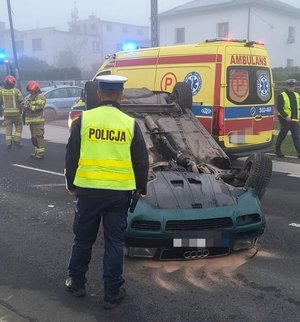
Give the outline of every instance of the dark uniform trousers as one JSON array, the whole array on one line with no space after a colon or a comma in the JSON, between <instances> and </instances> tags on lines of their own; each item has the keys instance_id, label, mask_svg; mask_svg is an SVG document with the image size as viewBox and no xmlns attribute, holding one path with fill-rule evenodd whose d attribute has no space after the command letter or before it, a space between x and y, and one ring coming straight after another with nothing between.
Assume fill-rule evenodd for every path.
<instances>
[{"instance_id":1,"label":"dark uniform trousers","mask_svg":"<svg viewBox=\"0 0 300 322\"><path fill-rule=\"evenodd\" d=\"M289 130L291 133L292 137L294 146L297 152L298 156L300 155L300 136L299 138L300 133L299 126L299 122L293 121L288 122L280 116L278 117L281 127L277 138L276 145L276 151L280 151L280 147L288 132Z\"/></svg>"},{"instance_id":2,"label":"dark uniform trousers","mask_svg":"<svg viewBox=\"0 0 300 322\"><path fill-rule=\"evenodd\" d=\"M91 259L92 248L97 236L102 217L103 223L105 248L103 262L103 275L105 295L112 296L116 294L120 286L125 282L122 276L123 270L123 262L124 232L127 226L127 218L129 205L131 196L131 192L125 191L103 190L100 194L92 195L86 195L82 194L77 196L77 205L75 213L73 228L75 236L72 248L71 256L68 267L70 277L72 277L75 283L80 286L84 285L87 281L85 276Z\"/></svg>"}]
</instances>

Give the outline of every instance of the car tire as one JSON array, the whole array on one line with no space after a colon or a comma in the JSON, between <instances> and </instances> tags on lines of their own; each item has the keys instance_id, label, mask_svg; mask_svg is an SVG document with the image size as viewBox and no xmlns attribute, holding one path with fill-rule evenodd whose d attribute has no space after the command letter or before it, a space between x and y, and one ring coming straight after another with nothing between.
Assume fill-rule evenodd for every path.
<instances>
[{"instance_id":1,"label":"car tire","mask_svg":"<svg viewBox=\"0 0 300 322\"><path fill-rule=\"evenodd\" d=\"M190 86L185 82L178 82L174 87L172 92L172 96L173 96L175 101L178 103L181 108L190 109L192 108L192 99L193 101L192 92Z\"/></svg>"},{"instance_id":2,"label":"car tire","mask_svg":"<svg viewBox=\"0 0 300 322\"><path fill-rule=\"evenodd\" d=\"M272 172L272 161L270 157L265 154L261 153L257 153L248 157L245 162L242 172L246 174L245 188L253 188L256 190L257 194L260 199L262 198L265 192L267 186L271 178Z\"/></svg>"},{"instance_id":3,"label":"car tire","mask_svg":"<svg viewBox=\"0 0 300 322\"><path fill-rule=\"evenodd\" d=\"M46 108L44 112L45 121L48 122L50 122L56 119L57 117L55 110L54 110L50 108Z\"/></svg>"}]
</instances>

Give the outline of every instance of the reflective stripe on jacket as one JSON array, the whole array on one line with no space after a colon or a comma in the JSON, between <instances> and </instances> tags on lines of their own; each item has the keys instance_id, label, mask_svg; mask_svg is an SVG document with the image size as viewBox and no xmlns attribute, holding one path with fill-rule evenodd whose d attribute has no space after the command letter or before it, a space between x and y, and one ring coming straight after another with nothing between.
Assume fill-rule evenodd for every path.
<instances>
[{"instance_id":1,"label":"reflective stripe on jacket","mask_svg":"<svg viewBox=\"0 0 300 322\"><path fill-rule=\"evenodd\" d=\"M17 116L21 115L22 111L22 108L23 98L22 94L17 88L7 89L4 88L0 90L0 101L2 104L4 108L3 113L4 116Z\"/></svg>"},{"instance_id":2,"label":"reflective stripe on jacket","mask_svg":"<svg viewBox=\"0 0 300 322\"><path fill-rule=\"evenodd\" d=\"M38 93L36 94L30 95L26 105L27 105L25 117L25 124L30 124L43 123L45 122L44 113L44 108L46 103L46 99L42 93Z\"/></svg>"},{"instance_id":3,"label":"reflective stripe on jacket","mask_svg":"<svg viewBox=\"0 0 300 322\"><path fill-rule=\"evenodd\" d=\"M82 113L80 156L74 182L76 186L83 188L108 189L115 190L134 190L136 186L131 157L131 153L130 148L134 133L134 124L135 120L115 107L107 106L102 106Z\"/></svg>"},{"instance_id":4,"label":"reflective stripe on jacket","mask_svg":"<svg viewBox=\"0 0 300 322\"><path fill-rule=\"evenodd\" d=\"M288 96L286 92L282 92L281 94L283 97L284 106L283 107L283 111L289 116L287 117L291 117L291 110L290 101ZM299 119L300 117L300 97L299 93L295 92L294 91L295 98L296 96L297 110L297 119Z\"/></svg>"}]
</instances>

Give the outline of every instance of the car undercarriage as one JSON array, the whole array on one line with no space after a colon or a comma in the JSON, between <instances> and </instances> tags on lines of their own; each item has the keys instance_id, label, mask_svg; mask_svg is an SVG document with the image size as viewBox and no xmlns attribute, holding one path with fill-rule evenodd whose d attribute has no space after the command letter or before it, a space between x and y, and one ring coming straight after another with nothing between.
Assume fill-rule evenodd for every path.
<instances>
[{"instance_id":1,"label":"car undercarriage","mask_svg":"<svg viewBox=\"0 0 300 322\"><path fill-rule=\"evenodd\" d=\"M135 118L141 129L148 149L150 167L148 179L147 195L139 200L133 213L129 213L125 239L128 257L152 257L165 260L202 258L225 255L235 251L253 247L258 237L264 232L265 220L260 201L270 180L272 171L272 163L269 157L263 154L252 154L238 167L234 167L230 159L193 114L191 108L192 96L186 83L178 83L172 93L154 92L145 88L125 90L120 109ZM101 105L97 98L95 81L87 85L87 109L94 108Z\"/></svg>"}]
</instances>

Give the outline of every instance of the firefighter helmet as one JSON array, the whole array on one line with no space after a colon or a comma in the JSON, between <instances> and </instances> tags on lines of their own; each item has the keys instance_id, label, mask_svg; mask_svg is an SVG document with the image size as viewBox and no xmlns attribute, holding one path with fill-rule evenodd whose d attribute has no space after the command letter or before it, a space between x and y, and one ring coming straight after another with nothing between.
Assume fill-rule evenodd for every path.
<instances>
[{"instance_id":1,"label":"firefighter helmet","mask_svg":"<svg viewBox=\"0 0 300 322\"><path fill-rule=\"evenodd\" d=\"M27 91L36 91L40 89L38 88L40 88L38 83L35 81L30 81L28 82L26 87Z\"/></svg>"},{"instance_id":2,"label":"firefighter helmet","mask_svg":"<svg viewBox=\"0 0 300 322\"><path fill-rule=\"evenodd\" d=\"M6 85L10 85L14 86L16 84L16 80L14 76L10 75L9 75L5 77L4 82Z\"/></svg>"}]
</instances>

